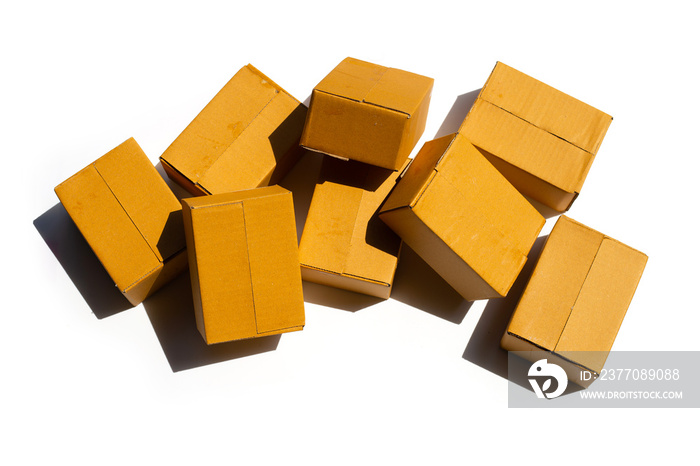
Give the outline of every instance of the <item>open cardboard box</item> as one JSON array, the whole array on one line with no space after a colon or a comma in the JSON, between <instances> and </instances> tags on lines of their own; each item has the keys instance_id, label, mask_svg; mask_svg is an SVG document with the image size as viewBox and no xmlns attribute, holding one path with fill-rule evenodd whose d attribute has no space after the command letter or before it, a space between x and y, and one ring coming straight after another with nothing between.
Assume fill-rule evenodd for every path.
<instances>
[{"instance_id":1,"label":"open cardboard box","mask_svg":"<svg viewBox=\"0 0 700 466\"><path fill-rule=\"evenodd\" d=\"M313 195L300 244L301 277L305 280L386 299L390 296L401 243L401 239L376 216L379 209L396 182L399 172L354 161L345 161L325 156L320 175Z\"/></svg>"},{"instance_id":2,"label":"open cardboard box","mask_svg":"<svg viewBox=\"0 0 700 466\"><path fill-rule=\"evenodd\" d=\"M238 71L166 150L160 157L164 169L170 178L194 195L215 194L253 188L278 183L298 160L303 150L298 146L307 112L306 107L269 78L249 64Z\"/></svg>"},{"instance_id":3,"label":"open cardboard box","mask_svg":"<svg viewBox=\"0 0 700 466\"><path fill-rule=\"evenodd\" d=\"M305 319L292 193L278 186L260 188L181 200L190 266L190 271L197 327L207 343L210 344L301 330L305 323Z\"/></svg>"},{"instance_id":4,"label":"open cardboard box","mask_svg":"<svg viewBox=\"0 0 700 466\"><path fill-rule=\"evenodd\" d=\"M545 221L535 209L483 156L465 137L459 134L453 134L425 143L395 187L378 215L390 227L447 282L467 300L482 299L505 296L527 260L527 256Z\"/></svg>"},{"instance_id":5,"label":"open cardboard box","mask_svg":"<svg viewBox=\"0 0 700 466\"><path fill-rule=\"evenodd\" d=\"M459 129L521 193L559 212L567 211L580 191L602 141L612 120L611 116L502 63L498 62Z\"/></svg>"},{"instance_id":6,"label":"open cardboard box","mask_svg":"<svg viewBox=\"0 0 700 466\"><path fill-rule=\"evenodd\" d=\"M120 291L133 305L137 305L163 285L184 271L188 267L180 204L137 143L132 137L56 187L55 192L68 213Z\"/></svg>"},{"instance_id":7,"label":"open cardboard box","mask_svg":"<svg viewBox=\"0 0 700 466\"><path fill-rule=\"evenodd\" d=\"M424 131L434 79L401 70L377 65L348 57L326 76L314 89L311 96L310 106L300 144L305 148L340 158L354 160L393 170L400 170Z\"/></svg>"},{"instance_id":8,"label":"open cardboard box","mask_svg":"<svg viewBox=\"0 0 700 466\"><path fill-rule=\"evenodd\" d=\"M639 282L647 261L646 255L565 216L560 216L549 236L531 277L501 341L501 346L506 350L532 353L517 353L529 360L540 358L543 350L552 353L574 383L585 386L600 374ZM581 380L581 370L590 371L594 376L586 380Z\"/></svg>"}]
</instances>

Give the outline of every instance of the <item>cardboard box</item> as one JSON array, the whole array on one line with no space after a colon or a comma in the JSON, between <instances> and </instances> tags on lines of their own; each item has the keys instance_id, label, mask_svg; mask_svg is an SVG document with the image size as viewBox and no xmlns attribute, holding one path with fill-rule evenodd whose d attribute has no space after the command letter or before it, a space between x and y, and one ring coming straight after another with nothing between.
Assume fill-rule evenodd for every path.
<instances>
[{"instance_id":1,"label":"cardboard box","mask_svg":"<svg viewBox=\"0 0 700 466\"><path fill-rule=\"evenodd\" d=\"M582 368L599 375L609 353L647 262L646 255L565 216L561 216L549 236L531 277L500 343L508 351L548 351L561 358L558 363L564 368L572 381L581 384L578 374Z\"/></svg>"},{"instance_id":2,"label":"cardboard box","mask_svg":"<svg viewBox=\"0 0 700 466\"><path fill-rule=\"evenodd\" d=\"M481 154L463 135L453 134L426 143L406 171L380 211L380 218L388 225L465 299L472 300L505 296L525 263L529 252L545 220L535 209Z\"/></svg>"},{"instance_id":3,"label":"cardboard box","mask_svg":"<svg viewBox=\"0 0 700 466\"><path fill-rule=\"evenodd\" d=\"M66 210L120 291L133 305L137 305L161 286L177 276L188 267L180 204L137 143L133 138L126 141L56 187L55 191Z\"/></svg>"},{"instance_id":4,"label":"cardboard box","mask_svg":"<svg viewBox=\"0 0 700 466\"><path fill-rule=\"evenodd\" d=\"M488 158L521 193L559 212L567 211L580 191L593 161L611 122L612 117L574 98L499 62L495 67L459 130L464 135Z\"/></svg>"},{"instance_id":5,"label":"cardboard box","mask_svg":"<svg viewBox=\"0 0 700 466\"><path fill-rule=\"evenodd\" d=\"M182 200L185 231L187 241L197 327L208 344L295 331L303 328L305 319L292 193L278 186L267 187Z\"/></svg>"},{"instance_id":6,"label":"cardboard box","mask_svg":"<svg viewBox=\"0 0 700 466\"><path fill-rule=\"evenodd\" d=\"M194 195L213 194L253 188L277 183L298 160L302 152L298 145L306 115L307 108L252 65L248 65L239 70L236 74L205 107L159 158L168 176Z\"/></svg>"},{"instance_id":7,"label":"cardboard box","mask_svg":"<svg viewBox=\"0 0 700 466\"><path fill-rule=\"evenodd\" d=\"M378 218L378 210L397 181L399 172L354 161L344 161L325 156L320 176L314 191L300 244L300 256L302 279L309 281L387 299L391 291L401 243L401 239Z\"/></svg>"},{"instance_id":8,"label":"cardboard box","mask_svg":"<svg viewBox=\"0 0 700 466\"><path fill-rule=\"evenodd\" d=\"M319 83L312 92L310 106L300 144L308 149L344 159L354 160L394 170L401 168L421 136L425 127L434 79L350 58L346 58Z\"/></svg>"}]
</instances>

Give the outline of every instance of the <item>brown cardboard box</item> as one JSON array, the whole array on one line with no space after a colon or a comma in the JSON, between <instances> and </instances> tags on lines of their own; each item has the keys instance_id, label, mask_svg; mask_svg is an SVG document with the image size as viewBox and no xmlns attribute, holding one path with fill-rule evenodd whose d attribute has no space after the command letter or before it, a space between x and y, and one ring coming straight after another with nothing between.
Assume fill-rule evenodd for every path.
<instances>
[{"instance_id":1,"label":"brown cardboard box","mask_svg":"<svg viewBox=\"0 0 700 466\"><path fill-rule=\"evenodd\" d=\"M572 381L581 384L578 374L582 368L599 375L609 353L647 262L646 255L562 215L549 236L531 277L502 339L501 346L508 351L549 351L562 358L557 363L563 366Z\"/></svg>"},{"instance_id":2,"label":"brown cardboard box","mask_svg":"<svg viewBox=\"0 0 700 466\"><path fill-rule=\"evenodd\" d=\"M537 80L499 62L495 67L459 130L488 158L521 193L559 212L567 211L580 191L591 165L612 120L610 116Z\"/></svg>"},{"instance_id":3,"label":"brown cardboard box","mask_svg":"<svg viewBox=\"0 0 700 466\"><path fill-rule=\"evenodd\" d=\"M309 281L357 292L385 299L389 297L397 264L401 241L377 216L378 209L396 183L399 172L354 161L344 161L329 157L325 157L309 210L300 244L300 256L302 279Z\"/></svg>"},{"instance_id":4,"label":"brown cardboard box","mask_svg":"<svg viewBox=\"0 0 700 466\"><path fill-rule=\"evenodd\" d=\"M453 134L426 143L402 177L382 208L379 215L397 234L458 292L467 300L472 300L505 296L525 263L529 252L545 220L532 206L481 154L463 135Z\"/></svg>"},{"instance_id":5,"label":"brown cardboard box","mask_svg":"<svg viewBox=\"0 0 700 466\"><path fill-rule=\"evenodd\" d=\"M137 305L161 286L177 276L187 267L187 257L179 202L133 138L126 141L56 187L55 191L66 210L118 288L133 305Z\"/></svg>"},{"instance_id":6,"label":"brown cardboard box","mask_svg":"<svg viewBox=\"0 0 700 466\"><path fill-rule=\"evenodd\" d=\"M300 144L308 149L345 159L350 159L394 170L401 168L424 131L434 79L350 58L346 58L320 82L312 92L310 106Z\"/></svg>"},{"instance_id":7,"label":"brown cardboard box","mask_svg":"<svg viewBox=\"0 0 700 466\"><path fill-rule=\"evenodd\" d=\"M239 70L236 74L205 107L159 158L168 176L194 195L223 193L273 184L277 183L297 161L302 151L298 145L306 115L306 107L250 64Z\"/></svg>"},{"instance_id":8,"label":"brown cardboard box","mask_svg":"<svg viewBox=\"0 0 700 466\"><path fill-rule=\"evenodd\" d=\"M208 344L302 330L305 320L292 193L278 186L260 188L182 200L185 231L187 242L197 327Z\"/></svg>"}]
</instances>

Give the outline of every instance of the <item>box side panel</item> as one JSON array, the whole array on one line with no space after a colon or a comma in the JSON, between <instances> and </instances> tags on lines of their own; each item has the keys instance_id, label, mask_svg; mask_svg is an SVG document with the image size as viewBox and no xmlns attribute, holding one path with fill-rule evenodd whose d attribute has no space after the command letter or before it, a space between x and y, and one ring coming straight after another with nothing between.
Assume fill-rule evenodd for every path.
<instances>
[{"instance_id":1,"label":"box side panel","mask_svg":"<svg viewBox=\"0 0 700 466\"><path fill-rule=\"evenodd\" d=\"M342 275L325 271L302 265L301 270L302 279L306 281L354 292L376 297L382 299L388 299L392 288L390 284L372 282L356 277Z\"/></svg>"},{"instance_id":2,"label":"box side panel","mask_svg":"<svg viewBox=\"0 0 700 466\"><path fill-rule=\"evenodd\" d=\"M488 284L443 241L420 220L410 208L402 208L381 213L380 218L393 230L433 269L466 300L473 300L500 297L501 295Z\"/></svg>"},{"instance_id":3,"label":"box side panel","mask_svg":"<svg viewBox=\"0 0 700 466\"><path fill-rule=\"evenodd\" d=\"M285 93L278 93L260 112L238 137L224 150L220 156L200 178L199 184L211 194L254 188L267 183L278 165L291 168L286 159L298 155L298 145L306 116L307 108Z\"/></svg>"},{"instance_id":4,"label":"box side panel","mask_svg":"<svg viewBox=\"0 0 700 466\"><path fill-rule=\"evenodd\" d=\"M118 288L123 292L162 264L123 209L92 164L58 186L55 190L62 204Z\"/></svg>"},{"instance_id":5,"label":"box side panel","mask_svg":"<svg viewBox=\"0 0 700 466\"><path fill-rule=\"evenodd\" d=\"M477 100L460 128L459 132L465 136L476 146L567 192L579 192L592 161L593 155L501 109L481 99Z\"/></svg>"},{"instance_id":6,"label":"box side panel","mask_svg":"<svg viewBox=\"0 0 700 466\"><path fill-rule=\"evenodd\" d=\"M165 160L161 158L160 160L163 168L169 178L177 183L181 187L189 193L194 196L201 196L209 194L200 186L192 182L179 172L173 167Z\"/></svg>"},{"instance_id":7,"label":"box side panel","mask_svg":"<svg viewBox=\"0 0 700 466\"><path fill-rule=\"evenodd\" d=\"M274 84L266 80L249 67L243 67L215 96L166 150L161 157L191 182L196 184L200 178L224 151L240 134L273 97L279 93Z\"/></svg>"},{"instance_id":8,"label":"box side panel","mask_svg":"<svg viewBox=\"0 0 700 466\"><path fill-rule=\"evenodd\" d=\"M603 239L602 235L562 216L558 220L549 236L536 266L510 322L507 331L536 344L548 350L553 351L570 316L571 310L597 253Z\"/></svg>"},{"instance_id":9,"label":"box side panel","mask_svg":"<svg viewBox=\"0 0 700 466\"><path fill-rule=\"evenodd\" d=\"M368 104L357 102L314 90L308 115L301 142L304 147L338 157L354 160L394 170L399 168L406 160L405 154L399 156L403 134L408 123L407 115Z\"/></svg>"},{"instance_id":10,"label":"box side panel","mask_svg":"<svg viewBox=\"0 0 700 466\"><path fill-rule=\"evenodd\" d=\"M599 373L603 366L608 352L611 348L639 282L647 261L646 255L606 237L602 242L574 304L569 318L556 346L556 351L564 355L567 351L586 352L579 356L577 361Z\"/></svg>"},{"instance_id":11,"label":"box side panel","mask_svg":"<svg viewBox=\"0 0 700 466\"><path fill-rule=\"evenodd\" d=\"M504 64L498 63L481 93L481 98L550 133L555 135L592 154L596 153L612 120L610 116L585 103Z\"/></svg>"},{"instance_id":12,"label":"box side panel","mask_svg":"<svg viewBox=\"0 0 700 466\"><path fill-rule=\"evenodd\" d=\"M400 151L401 157L405 154L406 157L409 157L424 132L427 120L428 114L432 91L432 81L429 87L425 89L425 93L422 97L422 99L412 114L407 126Z\"/></svg>"},{"instance_id":13,"label":"box side panel","mask_svg":"<svg viewBox=\"0 0 700 466\"><path fill-rule=\"evenodd\" d=\"M348 57L338 65L316 86L316 90L344 97L360 102L364 99L367 94L381 78L388 69L384 66L378 65Z\"/></svg>"},{"instance_id":14,"label":"box side panel","mask_svg":"<svg viewBox=\"0 0 700 466\"><path fill-rule=\"evenodd\" d=\"M245 221L255 308L255 320L258 333L262 333L304 325L304 308L295 220L291 192L275 196L248 199L244 203Z\"/></svg>"},{"instance_id":15,"label":"box side panel","mask_svg":"<svg viewBox=\"0 0 700 466\"><path fill-rule=\"evenodd\" d=\"M198 330L206 342L207 336L204 321L198 266L197 255L195 247L192 219L192 209L189 203L190 199L181 200L183 219L183 224L187 248L187 257L189 268L190 279L192 291L196 325Z\"/></svg>"},{"instance_id":16,"label":"box side panel","mask_svg":"<svg viewBox=\"0 0 700 466\"><path fill-rule=\"evenodd\" d=\"M94 164L96 169L134 224L160 260L166 260L186 247L182 224L181 205L134 139L133 137L97 160Z\"/></svg>"},{"instance_id":17,"label":"box side panel","mask_svg":"<svg viewBox=\"0 0 700 466\"><path fill-rule=\"evenodd\" d=\"M248 247L246 239L246 228L242 202L213 205L196 208L191 211L192 221L193 240L196 262L192 267L196 267L196 275L201 299L204 327L206 331L206 340L209 344L256 336L255 315Z\"/></svg>"}]
</instances>

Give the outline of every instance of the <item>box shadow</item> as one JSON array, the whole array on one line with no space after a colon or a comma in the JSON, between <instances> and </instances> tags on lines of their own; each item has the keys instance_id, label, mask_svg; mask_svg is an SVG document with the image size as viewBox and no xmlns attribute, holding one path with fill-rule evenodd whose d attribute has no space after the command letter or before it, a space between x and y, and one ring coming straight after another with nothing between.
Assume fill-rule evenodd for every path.
<instances>
[{"instance_id":1,"label":"box shadow","mask_svg":"<svg viewBox=\"0 0 700 466\"><path fill-rule=\"evenodd\" d=\"M528 256L527 261L506 297L490 300L484 309L463 354L462 358L508 380L508 352L500 347L500 342L512 315L522 295L536 264L548 236L541 236L535 242ZM516 383L532 391L532 387L524 376L522 380L512 380ZM526 362L529 368L530 363Z\"/></svg>"},{"instance_id":2,"label":"box shadow","mask_svg":"<svg viewBox=\"0 0 700 466\"><path fill-rule=\"evenodd\" d=\"M460 95L457 97L443 122L435 135L433 139L436 139L451 134L456 133L469 112L481 91L481 88Z\"/></svg>"},{"instance_id":3,"label":"box shadow","mask_svg":"<svg viewBox=\"0 0 700 466\"><path fill-rule=\"evenodd\" d=\"M33 221L34 226L58 261L96 317L100 319L113 315L133 307L129 302L120 292L61 203L57 203Z\"/></svg>"},{"instance_id":4,"label":"box shadow","mask_svg":"<svg viewBox=\"0 0 700 466\"><path fill-rule=\"evenodd\" d=\"M279 185L292 192L294 205L297 237L299 243L301 237L313 194L320 171L323 155L319 153L306 151L301 158L285 177L281 180Z\"/></svg>"},{"instance_id":5,"label":"box shadow","mask_svg":"<svg viewBox=\"0 0 700 466\"><path fill-rule=\"evenodd\" d=\"M334 308L350 312L355 312L384 301L384 299L379 298L350 291L310 282L303 281L303 292L305 302Z\"/></svg>"},{"instance_id":6,"label":"box shadow","mask_svg":"<svg viewBox=\"0 0 700 466\"><path fill-rule=\"evenodd\" d=\"M194 306L189 271L182 274L143 302L144 307L168 362L173 372L177 372L216 363L276 350L281 337L277 335L235 341L211 345L207 345L196 327Z\"/></svg>"},{"instance_id":7,"label":"box shadow","mask_svg":"<svg viewBox=\"0 0 700 466\"><path fill-rule=\"evenodd\" d=\"M435 316L459 325L474 302L467 301L458 293L414 251L404 243L401 249L393 286L391 297L410 306L427 312Z\"/></svg>"}]
</instances>

